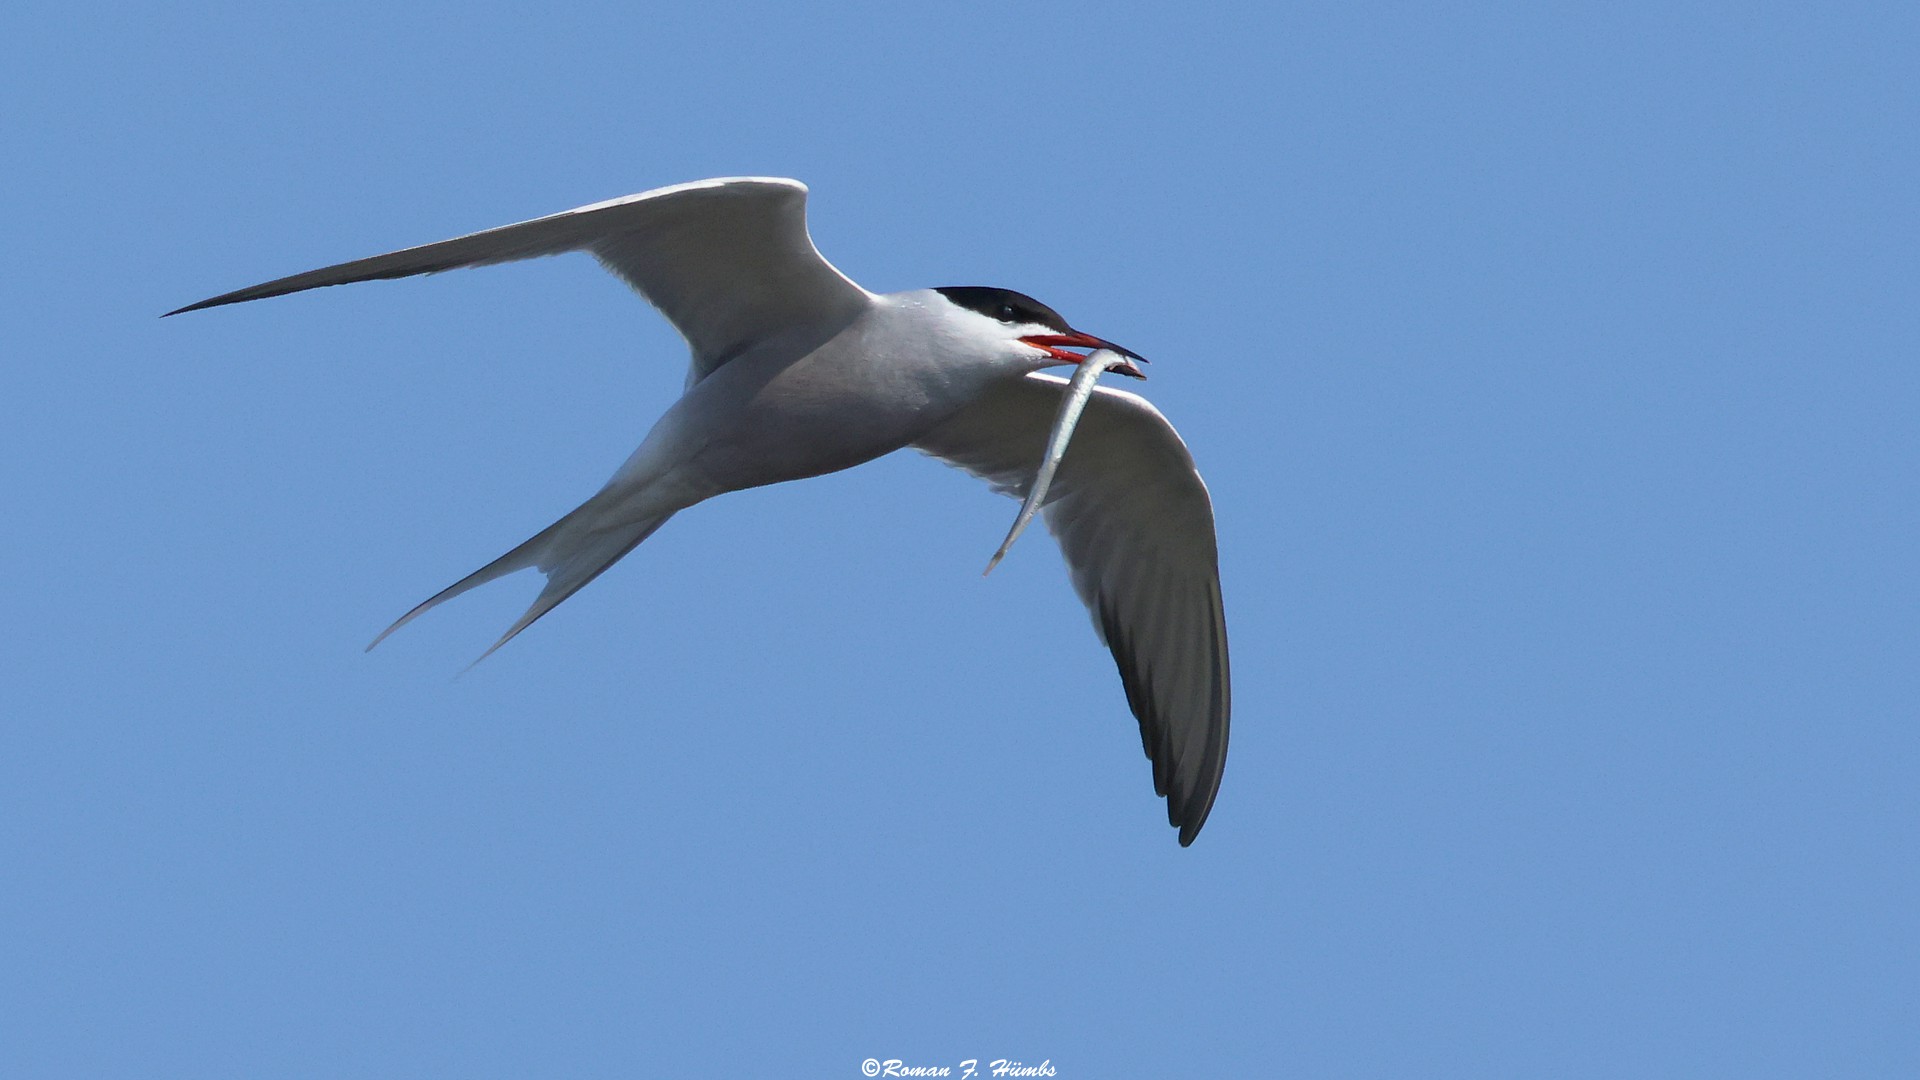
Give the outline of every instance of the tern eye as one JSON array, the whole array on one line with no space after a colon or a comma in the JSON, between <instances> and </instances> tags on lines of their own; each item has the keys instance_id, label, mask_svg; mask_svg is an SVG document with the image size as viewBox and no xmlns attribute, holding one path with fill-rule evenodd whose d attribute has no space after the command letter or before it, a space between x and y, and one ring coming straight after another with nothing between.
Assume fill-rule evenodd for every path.
<instances>
[{"instance_id":1,"label":"tern eye","mask_svg":"<svg viewBox=\"0 0 1920 1080\"><path fill-rule=\"evenodd\" d=\"M1035 324L1066 332L1067 324L1054 310L1026 295L1004 289L978 286L955 286L935 290L956 306L1008 324Z\"/></svg>"}]
</instances>

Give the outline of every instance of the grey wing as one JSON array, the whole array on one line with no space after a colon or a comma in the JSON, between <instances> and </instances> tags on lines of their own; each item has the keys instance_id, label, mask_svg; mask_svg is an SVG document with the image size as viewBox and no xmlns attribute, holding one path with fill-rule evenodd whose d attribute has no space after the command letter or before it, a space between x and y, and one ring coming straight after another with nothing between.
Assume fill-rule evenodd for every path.
<instances>
[{"instance_id":1,"label":"grey wing","mask_svg":"<svg viewBox=\"0 0 1920 1080\"><path fill-rule=\"evenodd\" d=\"M587 250L659 309L686 338L693 352L693 382L753 344L780 333L834 333L866 308L873 298L826 261L813 246L805 223L806 186L794 180L770 178L724 178L666 187L478 233L293 275L189 305L171 314L354 282L402 277Z\"/></svg>"},{"instance_id":2,"label":"grey wing","mask_svg":"<svg viewBox=\"0 0 1920 1080\"><path fill-rule=\"evenodd\" d=\"M1043 517L1061 545L1076 589L1094 616L1096 629L1112 653L1154 771L1155 791L1168 799L1168 814L1183 846L1191 843L1208 816L1219 787L1229 741L1230 673L1212 509L1208 493L1183 442L1156 408L1136 395L1101 387L1090 400L1047 497ZM1001 385L916 443L915 448L979 476L1003 493L1023 498L1038 464L1067 379L1036 373Z\"/></svg>"}]
</instances>

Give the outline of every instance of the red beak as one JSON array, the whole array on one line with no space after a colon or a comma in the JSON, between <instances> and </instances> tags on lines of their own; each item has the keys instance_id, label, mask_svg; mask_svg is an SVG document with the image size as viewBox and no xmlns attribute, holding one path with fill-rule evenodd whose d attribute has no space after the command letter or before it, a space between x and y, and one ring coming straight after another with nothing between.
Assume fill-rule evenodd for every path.
<instances>
[{"instance_id":1,"label":"red beak","mask_svg":"<svg viewBox=\"0 0 1920 1080\"><path fill-rule=\"evenodd\" d=\"M1108 341L1075 331L1064 334L1047 334L1022 337L1021 342L1042 350L1063 364L1077 365L1085 359L1087 354L1067 351L1071 349L1083 349L1090 352L1104 349L1142 363L1148 362L1137 353ZM1124 363L1109 369L1116 373L1139 379L1146 379L1144 373L1131 363Z\"/></svg>"}]
</instances>

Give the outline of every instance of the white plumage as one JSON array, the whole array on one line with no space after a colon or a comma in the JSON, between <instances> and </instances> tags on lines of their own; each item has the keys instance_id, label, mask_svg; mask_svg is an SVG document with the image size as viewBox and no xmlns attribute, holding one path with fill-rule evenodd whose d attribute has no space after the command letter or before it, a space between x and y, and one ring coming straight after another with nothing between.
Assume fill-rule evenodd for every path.
<instances>
[{"instance_id":1,"label":"white plumage","mask_svg":"<svg viewBox=\"0 0 1920 1080\"><path fill-rule=\"evenodd\" d=\"M875 295L853 283L819 255L806 231L804 184L779 178L725 178L672 186L450 240L302 273L212 298L169 314L352 282L408 276L575 251L588 251L658 308L685 337L693 354L686 389L599 493L531 539L411 610L374 642L450 597L515 570L536 568L548 582L527 612L493 645L496 649L605 570L681 510L722 493L844 469L909 445L961 467L1017 498L1028 495L1068 383L1039 369L1084 361L1137 377L1136 354L1070 327L1053 309L1009 290L969 286ZM1161 793L1183 845L1191 843L1211 809L1224 767L1230 714L1228 656L1210 500L1185 446L1158 410L1136 395L1096 387L1041 505L1103 640L1113 653ZM1071 350L1112 350L1089 358Z\"/></svg>"}]
</instances>

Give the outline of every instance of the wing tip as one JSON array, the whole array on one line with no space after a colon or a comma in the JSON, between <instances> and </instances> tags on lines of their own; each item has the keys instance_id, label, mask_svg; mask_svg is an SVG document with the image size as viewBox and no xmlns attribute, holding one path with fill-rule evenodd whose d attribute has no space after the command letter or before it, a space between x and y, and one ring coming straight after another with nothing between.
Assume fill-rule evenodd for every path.
<instances>
[{"instance_id":1,"label":"wing tip","mask_svg":"<svg viewBox=\"0 0 1920 1080\"><path fill-rule=\"evenodd\" d=\"M163 313L159 318L166 318L181 314L204 309L216 305L217 299L210 299L191 304Z\"/></svg>"},{"instance_id":2,"label":"wing tip","mask_svg":"<svg viewBox=\"0 0 1920 1080\"><path fill-rule=\"evenodd\" d=\"M1176 801L1169 798L1170 824L1179 828L1178 839L1180 847L1186 848L1192 845L1208 818L1213 804L1213 793L1209 792L1194 813L1189 799L1189 805L1176 808Z\"/></svg>"},{"instance_id":3,"label":"wing tip","mask_svg":"<svg viewBox=\"0 0 1920 1080\"><path fill-rule=\"evenodd\" d=\"M285 295L318 286L305 286L291 289L280 287L290 280L285 278L223 294L190 304L163 314L161 318L222 306Z\"/></svg>"},{"instance_id":4,"label":"wing tip","mask_svg":"<svg viewBox=\"0 0 1920 1080\"><path fill-rule=\"evenodd\" d=\"M1196 783L1182 792L1177 784L1170 784L1166 793L1169 824L1179 829L1179 843L1183 848L1191 845L1208 819L1222 785L1227 754L1227 730L1229 722L1227 714L1223 713L1213 739L1202 760Z\"/></svg>"}]
</instances>

